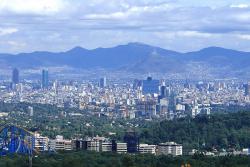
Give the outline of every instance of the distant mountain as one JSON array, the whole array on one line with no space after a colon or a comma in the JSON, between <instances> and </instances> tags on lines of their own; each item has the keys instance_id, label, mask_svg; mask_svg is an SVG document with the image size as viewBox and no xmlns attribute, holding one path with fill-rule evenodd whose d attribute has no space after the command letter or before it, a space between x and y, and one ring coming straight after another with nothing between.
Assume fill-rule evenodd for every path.
<instances>
[{"instance_id":1,"label":"distant mountain","mask_svg":"<svg viewBox=\"0 0 250 167\"><path fill-rule=\"evenodd\" d=\"M250 54L250 52L245 52L228 49L221 48L217 47L209 47L196 52L194 52L186 53L187 57L187 60L195 61L200 62L204 62L210 65L211 66L219 67L224 66L230 66L230 67L235 69L242 68L249 66Z\"/></svg>"},{"instance_id":2,"label":"distant mountain","mask_svg":"<svg viewBox=\"0 0 250 167\"><path fill-rule=\"evenodd\" d=\"M248 71L250 71L250 52L245 52L215 47L206 48L199 51L185 53L181 53L152 46L140 43L130 43L126 45L121 45L111 48L99 48L92 50L88 50L80 47L76 47L68 51L56 53L48 52L43 52L21 53L16 55L6 54L0 54L0 63L1 67L13 67L29 69L29 68L61 66L67 66L78 69L90 69L101 68L109 70L122 70L130 72L143 73L150 73L148 72L157 73L177 74L194 75L206 75L227 76L248 75Z\"/></svg>"},{"instance_id":3,"label":"distant mountain","mask_svg":"<svg viewBox=\"0 0 250 167\"><path fill-rule=\"evenodd\" d=\"M132 64L139 61L147 58L153 51L157 51L160 55L177 55L177 52L165 50L160 48L138 43L130 43L127 45L121 45L116 47L110 48L99 48L92 50L88 50L80 47L76 47L66 52L56 53L47 52L43 52L23 53L15 55L4 55L0 56L0 61L13 67L30 68L40 66L51 66L66 65L77 68L93 68L98 67L112 69Z\"/></svg>"}]
</instances>

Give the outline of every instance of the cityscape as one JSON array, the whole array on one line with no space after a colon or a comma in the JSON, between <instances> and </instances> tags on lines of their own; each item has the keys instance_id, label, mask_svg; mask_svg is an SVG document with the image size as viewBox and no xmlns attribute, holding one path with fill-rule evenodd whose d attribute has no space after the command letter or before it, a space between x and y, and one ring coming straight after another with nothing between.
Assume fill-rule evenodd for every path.
<instances>
[{"instance_id":1,"label":"cityscape","mask_svg":"<svg viewBox=\"0 0 250 167\"><path fill-rule=\"evenodd\" d=\"M235 106L247 109L250 105L250 82L239 80L190 81L186 80L179 80L173 81L161 79L155 79L151 76L141 80L139 79L121 81L113 80L104 77L94 80L79 81L49 80L49 70L41 70L41 80L31 80L20 82L19 70L15 68L12 72L12 80L5 80L1 81L1 91L0 100L6 103L29 103L54 105L63 108L75 108L89 113L94 115L103 116L113 119L119 118L130 119L140 118L149 120L156 119L163 119L172 120L176 118L182 118L188 116L194 118L198 115L208 115L221 111L225 111L230 107ZM70 113L73 115L82 113Z\"/></svg>"},{"instance_id":2,"label":"cityscape","mask_svg":"<svg viewBox=\"0 0 250 167\"><path fill-rule=\"evenodd\" d=\"M0 167L250 167L250 50L249 46L250 34L250 2L246 0L188 0L83 0L0 0Z\"/></svg>"}]
</instances>

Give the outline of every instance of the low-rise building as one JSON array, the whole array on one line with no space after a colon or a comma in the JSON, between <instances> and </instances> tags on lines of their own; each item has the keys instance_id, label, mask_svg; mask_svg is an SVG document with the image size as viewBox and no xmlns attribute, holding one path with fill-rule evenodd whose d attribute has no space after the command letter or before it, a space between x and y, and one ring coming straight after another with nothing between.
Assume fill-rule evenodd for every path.
<instances>
[{"instance_id":1,"label":"low-rise building","mask_svg":"<svg viewBox=\"0 0 250 167\"><path fill-rule=\"evenodd\" d=\"M117 153L127 153L127 143L117 143L116 149Z\"/></svg>"},{"instance_id":2,"label":"low-rise building","mask_svg":"<svg viewBox=\"0 0 250 167\"><path fill-rule=\"evenodd\" d=\"M72 150L72 145L71 140L67 140L63 139L63 136L59 136L59 135L55 137L57 138L53 140L49 140L49 149L52 150Z\"/></svg>"},{"instance_id":3,"label":"low-rise building","mask_svg":"<svg viewBox=\"0 0 250 167\"><path fill-rule=\"evenodd\" d=\"M157 148L158 149L157 154L160 155L170 155L177 156L182 155L182 145L180 144L178 144L174 142L167 142L165 143L160 143Z\"/></svg>"},{"instance_id":4,"label":"low-rise building","mask_svg":"<svg viewBox=\"0 0 250 167\"><path fill-rule=\"evenodd\" d=\"M48 147L49 139L48 137L44 137L37 133L34 134L35 140L35 150L39 152L46 151L48 151Z\"/></svg>"},{"instance_id":5,"label":"low-rise building","mask_svg":"<svg viewBox=\"0 0 250 167\"><path fill-rule=\"evenodd\" d=\"M156 145L141 144L139 146L139 152L143 154L156 154Z\"/></svg>"}]
</instances>

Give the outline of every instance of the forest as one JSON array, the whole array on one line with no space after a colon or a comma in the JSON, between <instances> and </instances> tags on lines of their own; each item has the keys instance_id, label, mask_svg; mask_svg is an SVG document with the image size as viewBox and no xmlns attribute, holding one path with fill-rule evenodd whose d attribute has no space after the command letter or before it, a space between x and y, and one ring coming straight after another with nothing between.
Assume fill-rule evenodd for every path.
<instances>
[{"instance_id":1,"label":"forest","mask_svg":"<svg viewBox=\"0 0 250 167\"><path fill-rule=\"evenodd\" d=\"M250 157L244 156L237 156L215 157L209 157L202 155L195 155L191 157L182 157L160 156L149 155L147 154L142 155L140 154L136 155L120 154L110 153L106 153L88 152L82 151L80 152L72 152L53 154L43 154L33 157L33 167L249 167L250 161ZM0 157L0 167L27 167L29 163L28 157L24 157L19 155L13 155L6 157Z\"/></svg>"}]
</instances>

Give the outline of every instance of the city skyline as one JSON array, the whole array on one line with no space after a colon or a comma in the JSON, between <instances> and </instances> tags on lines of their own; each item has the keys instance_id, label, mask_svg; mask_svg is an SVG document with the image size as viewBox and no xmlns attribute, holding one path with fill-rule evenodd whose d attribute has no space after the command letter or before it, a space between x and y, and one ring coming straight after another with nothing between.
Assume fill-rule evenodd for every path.
<instances>
[{"instance_id":1,"label":"city skyline","mask_svg":"<svg viewBox=\"0 0 250 167\"><path fill-rule=\"evenodd\" d=\"M32 166L77 167L83 166L122 167L162 167L166 166L191 167L207 166L212 167L249 167L250 161L250 49L250 0L108 0L0 0L0 146L0 167Z\"/></svg>"},{"instance_id":2,"label":"city skyline","mask_svg":"<svg viewBox=\"0 0 250 167\"><path fill-rule=\"evenodd\" d=\"M247 44L250 38L249 31L249 2L245 0L235 1L210 1L202 0L204 1L162 0L153 1L145 0L136 1L126 0L112 0L109 4L101 0L92 1L46 0L38 3L32 0L27 1L17 0L10 1L2 0L0 2L1 16L0 20L2 24L0 27L1 45L0 49L2 53L14 53L38 51L42 50L51 51L64 51L76 46L80 46L89 49L101 47L109 47L132 42L139 42L146 43L164 48L182 52L197 50L210 46L216 46L246 51L250 51Z\"/></svg>"}]
</instances>

